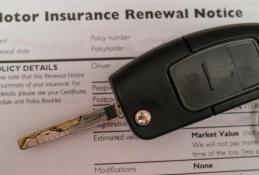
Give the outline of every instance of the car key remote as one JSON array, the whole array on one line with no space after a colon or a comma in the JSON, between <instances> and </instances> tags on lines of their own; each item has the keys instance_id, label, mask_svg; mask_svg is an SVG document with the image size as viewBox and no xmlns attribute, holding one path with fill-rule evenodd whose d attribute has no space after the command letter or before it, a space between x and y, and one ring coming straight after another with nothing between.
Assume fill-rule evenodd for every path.
<instances>
[{"instance_id":1,"label":"car key remote","mask_svg":"<svg viewBox=\"0 0 259 175\"><path fill-rule=\"evenodd\" d=\"M26 149L68 134L88 128L105 121L123 115L134 133L141 138L146 139L151 139L209 117L223 112L227 110L256 99L259 97L259 48L258 44L259 38L259 24L238 24L214 28L190 34L164 44L150 51L135 59L114 73L109 78L117 103L98 110L88 114L82 115L74 119L34 133L17 140L21 149Z\"/></svg>"}]
</instances>

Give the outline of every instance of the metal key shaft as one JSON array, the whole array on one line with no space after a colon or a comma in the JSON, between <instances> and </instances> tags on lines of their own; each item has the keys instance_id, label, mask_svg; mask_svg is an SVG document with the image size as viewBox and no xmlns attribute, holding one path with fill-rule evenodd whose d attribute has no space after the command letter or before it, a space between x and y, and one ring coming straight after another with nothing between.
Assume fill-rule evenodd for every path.
<instances>
[{"instance_id":1,"label":"metal key shaft","mask_svg":"<svg viewBox=\"0 0 259 175\"><path fill-rule=\"evenodd\" d=\"M81 131L95 126L99 124L115 118L118 117L122 116L122 113L120 108L117 104L113 104L108 106L101 109L96 110L90 113L84 114L77 117L71 120L66 121L60 124L55 125L51 127L34 132L30 134L19 139L18 140L18 144L20 148L20 149L24 150L47 142L61 137L72 133Z\"/></svg>"}]
</instances>

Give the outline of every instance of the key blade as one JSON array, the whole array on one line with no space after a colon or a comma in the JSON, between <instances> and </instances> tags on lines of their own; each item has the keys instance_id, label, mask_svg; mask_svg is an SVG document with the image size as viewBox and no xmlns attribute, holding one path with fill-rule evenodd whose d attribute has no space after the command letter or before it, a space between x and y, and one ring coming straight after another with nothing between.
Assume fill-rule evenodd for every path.
<instances>
[{"instance_id":1,"label":"key blade","mask_svg":"<svg viewBox=\"0 0 259 175\"><path fill-rule=\"evenodd\" d=\"M71 120L66 121L60 124L55 125L51 127L34 132L33 133L18 139L18 144L20 148L20 149L24 150L33 147L47 142L61 137L72 133L77 132L88 129L106 121L122 116L122 112L120 108L117 104L113 104L108 106L101 109L99 109L90 113L84 114Z\"/></svg>"}]
</instances>

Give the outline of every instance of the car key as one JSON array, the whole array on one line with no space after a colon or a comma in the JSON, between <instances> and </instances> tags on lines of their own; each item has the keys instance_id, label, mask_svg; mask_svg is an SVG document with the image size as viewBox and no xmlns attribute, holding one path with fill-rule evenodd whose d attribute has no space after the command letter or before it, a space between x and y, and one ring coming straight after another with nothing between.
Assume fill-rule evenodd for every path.
<instances>
[{"instance_id":1,"label":"car key","mask_svg":"<svg viewBox=\"0 0 259 175\"><path fill-rule=\"evenodd\" d=\"M230 25L214 28L190 34L164 44L140 56L121 68L110 76L109 81L114 92L117 103L84 115L55 126L35 132L18 140L19 148L26 149L71 133L79 131L120 116L124 116L133 132L139 137L145 139L151 139L209 117L215 115L253 100L259 98L259 48L258 44L259 38L259 24L250 23L248 24L242 24Z\"/></svg>"}]
</instances>

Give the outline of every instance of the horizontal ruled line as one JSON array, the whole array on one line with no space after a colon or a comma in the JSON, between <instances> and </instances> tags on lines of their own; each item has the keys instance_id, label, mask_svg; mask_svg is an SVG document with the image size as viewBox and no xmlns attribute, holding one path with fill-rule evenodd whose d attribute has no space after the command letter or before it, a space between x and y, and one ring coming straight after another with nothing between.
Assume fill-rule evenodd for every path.
<instances>
[{"instance_id":1,"label":"horizontal ruled line","mask_svg":"<svg viewBox=\"0 0 259 175\"><path fill-rule=\"evenodd\" d=\"M109 81L92 81L92 83L109 83Z\"/></svg>"},{"instance_id":2,"label":"horizontal ruled line","mask_svg":"<svg viewBox=\"0 0 259 175\"><path fill-rule=\"evenodd\" d=\"M259 125L257 124L253 124L255 125L234 125L220 126L212 126L198 127L186 127L181 129L202 129L217 128L228 128L233 127L231 128L236 127L257 127L258 126L259 128Z\"/></svg>"},{"instance_id":3,"label":"horizontal ruled line","mask_svg":"<svg viewBox=\"0 0 259 175\"><path fill-rule=\"evenodd\" d=\"M106 61L113 60L131 60L135 58L133 57L109 57L105 58L71 58L67 59L69 58L63 59L65 58L60 59L56 58L57 59L41 59L37 60L39 59L34 60L36 59L28 60L2 60L1 59L0 64L7 63L28 63L33 62L31 63L36 62L65 62L82 61L104 61L108 60Z\"/></svg>"},{"instance_id":4,"label":"horizontal ruled line","mask_svg":"<svg viewBox=\"0 0 259 175\"><path fill-rule=\"evenodd\" d=\"M247 156L231 157L219 157L211 158L195 159L181 159L169 160L165 160L149 161L140 161L124 162L111 162L101 163L97 163L93 164L96 166L105 165L114 165L131 164L139 164L156 163L162 163L175 162L179 162L196 161L200 161L215 160L219 160L236 159L240 159L255 158L259 158L259 155L255 156Z\"/></svg>"},{"instance_id":5,"label":"horizontal ruled line","mask_svg":"<svg viewBox=\"0 0 259 175\"><path fill-rule=\"evenodd\" d=\"M131 132L131 130L110 130L108 131L95 131L92 133L108 133L121 132Z\"/></svg>"},{"instance_id":6,"label":"horizontal ruled line","mask_svg":"<svg viewBox=\"0 0 259 175\"><path fill-rule=\"evenodd\" d=\"M114 93L111 92L100 92L96 93L92 93L92 95L109 95Z\"/></svg>"},{"instance_id":7,"label":"horizontal ruled line","mask_svg":"<svg viewBox=\"0 0 259 175\"><path fill-rule=\"evenodd\" d=\"M203 129L218 128L228 128L233 127L231 128L236 127L259 127L259 125L230 125L228 126L214 126L198 127L190 127L180 128L183 129L187 129L185 130L194 129ZM107 131L94 131L94 133L105 133L120 132L131 132L131 130L109 130Z\"/></svg>"},{"instance_id":8,"label":"horizontal ruled line","mask_svg":"<svg viewBox=\"0 0 259 175\"><path fill-rule=\"evenodd\" d=\"M111 104L109 104L93 104L93 106L107 106Z\"/></svg>"},{"instance_id":9,"label":"horizontal ruled line","mask_svg":"<svg viewBox=\"0 0 259 175\"><path fill-rule=\"evenodd\" d=\"M243 172L255 172L259 171L259 169L250 169L246 170L233 170L217 171L197 172L193 173L195 172L189 173L183 173L171 174L173 173L167 174L157 174L160 175L188 175L203 174L207 174L222 173L228 173Z\"/></svg>"}]
</instances>

